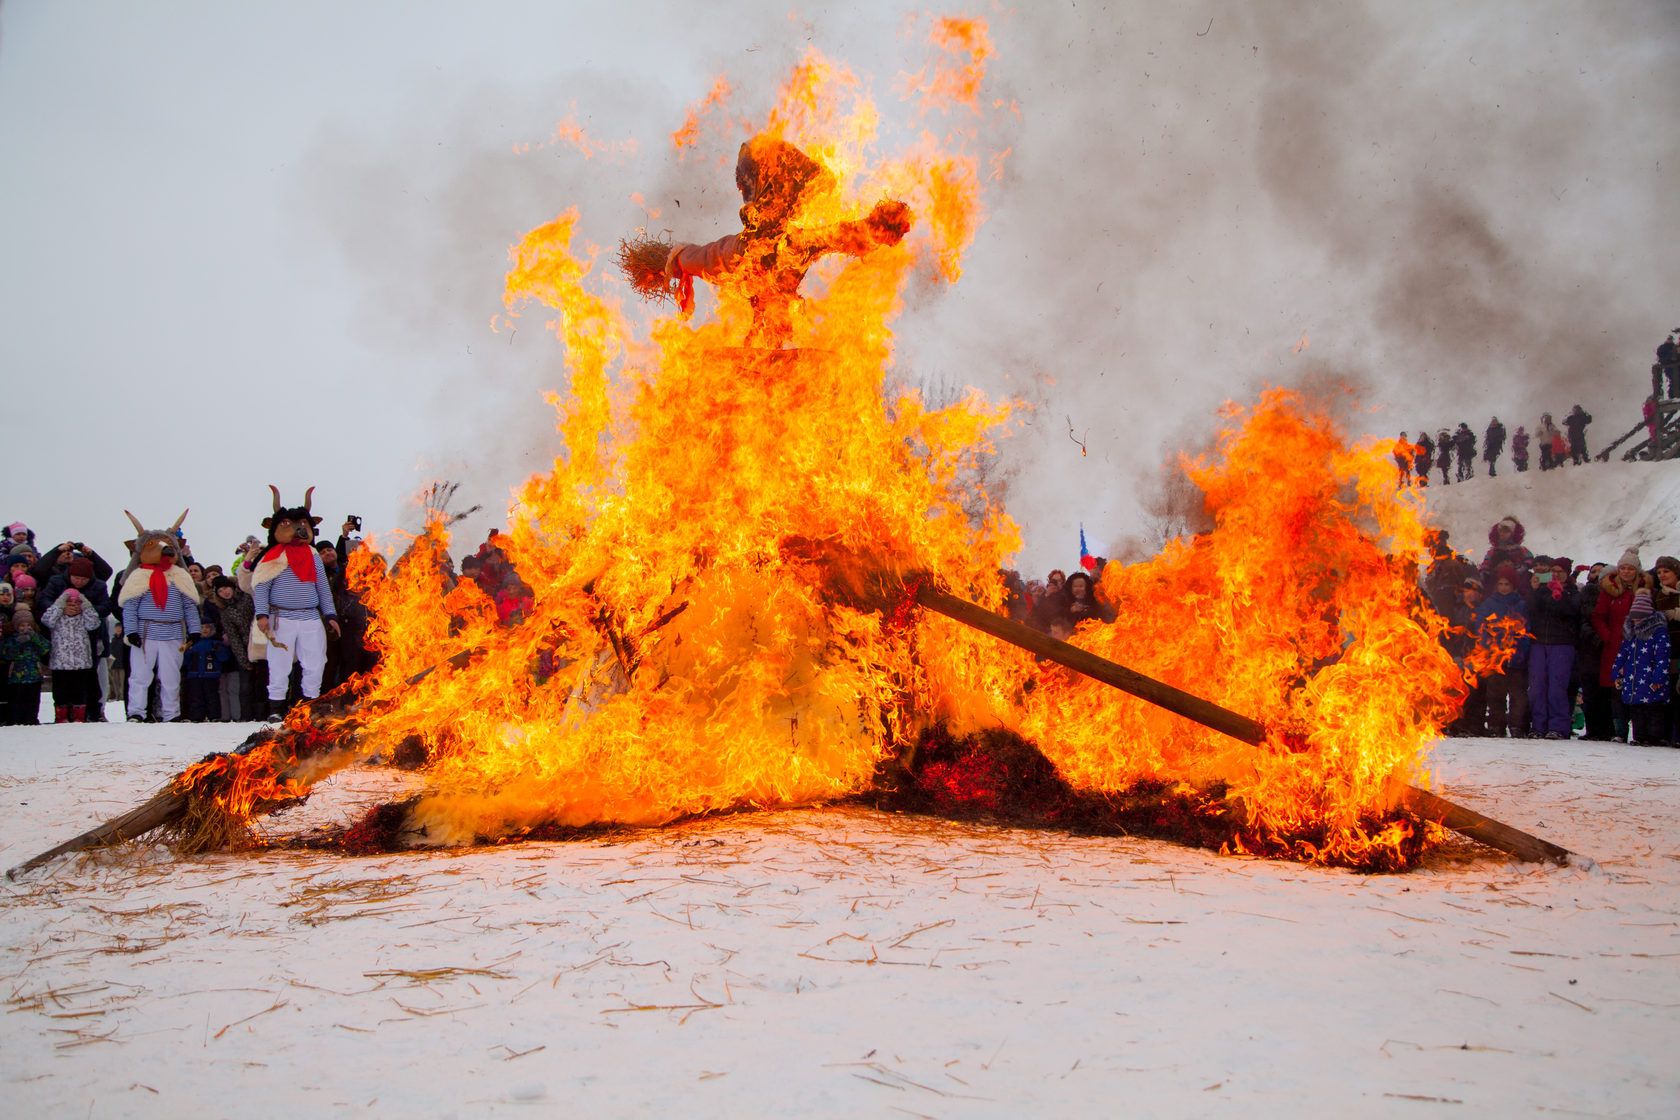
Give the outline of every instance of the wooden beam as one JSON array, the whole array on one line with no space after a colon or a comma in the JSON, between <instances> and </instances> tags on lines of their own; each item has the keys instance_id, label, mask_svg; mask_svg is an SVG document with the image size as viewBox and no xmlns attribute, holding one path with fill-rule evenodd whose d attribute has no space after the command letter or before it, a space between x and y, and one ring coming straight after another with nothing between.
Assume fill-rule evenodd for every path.
<instances>
[{"instance_id":1,"label":"wooden beam","mask_svg":"<svg viewBox=\"0 0 1680 1120\"><path fill-rule=\"evenodd\" d=\"M916 591L915 599L922 606L1244 742L1257 745L1267 738L1264 724L1044 634L924 583ZM1399 799L1400 806L1415 817L1434 822L1525 861L1592 866L1594 861L1413 786L1406 786Z\"/></svg>"}]
</instances>

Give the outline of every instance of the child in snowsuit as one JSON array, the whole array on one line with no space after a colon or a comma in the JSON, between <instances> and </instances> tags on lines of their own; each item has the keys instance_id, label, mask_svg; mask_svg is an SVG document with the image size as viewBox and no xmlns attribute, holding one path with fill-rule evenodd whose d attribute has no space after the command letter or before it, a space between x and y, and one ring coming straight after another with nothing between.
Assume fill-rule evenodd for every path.
<instances>
[{"instance_id":1,"label":"child in snowsuit","mask_svg":"<svg viewBox=\"0 0 1680 1120\"><path fill-rule=\"evenodd\" d=\"M7 682L8 722L13 725L37 725L43 666L51 652L51 643L37 631L34 618L27 610L18 607L12 619L14 633L0 642L0 656L9 662Z\"/></svg>"},{"instance_id":2,"label":"child in snowsuit","mask_svg":"<svg viewBox=\"0 0 1680 1120\"><path fill-rule=\"evenodd\" d=\"M1629 714L1631 727L1628 741L1648 745L1667 745L1666 710L1670 645L1665 618L1654 611L1651 591L1641 588L1634 593L1632 605L1623 624L1623 639L1613 664L1613 675Z\"/></svg>"},{"instance_id":3,"label":"child in snowsuit","mask_svg":"<svg viewBox=\"0 0 1680 1120\"><path fill-rule=\"evenodd\" d=\"M101 626L102 621L93 604L72 587L65 590L53 601L42 616L41 623L52 633L49 664L52 674L52 689L56 723L85 721L89 705L97 700L93 654L94 646L92 632Z\"/></svg>"},{"instance_id":4,"label":"child in snowsuit","mask_svg":"<svg viewBox=\"0 0 1680 1120\"><path fill-rule=\"evenodd\" d=\"M1517 648L1502 671L1482 678L1486 708L1486 734L1492 737L1523 737L1529 731L1527 670L1530 641L1527 604L1515 587L1520 575L1511 564L1505 562L1496 569L1493 592L1475 610L1475 628L1478 645L1486 649L1515 639Z\"/></svg>"},{"instance_id":5,"label":"child in snowsuit","mask_svg":"<svg viewBox=\"0 0 1680 1120\"><path fill-rule=\"evenodd\" d=\"M220 685L223 669L232 659L231 651L224 640L216 633L203 635L188 648L185 660L186 692L186 713L188 720L195 722L220 721L222 715L220 697Z\"/></svg>"}]
</instances>

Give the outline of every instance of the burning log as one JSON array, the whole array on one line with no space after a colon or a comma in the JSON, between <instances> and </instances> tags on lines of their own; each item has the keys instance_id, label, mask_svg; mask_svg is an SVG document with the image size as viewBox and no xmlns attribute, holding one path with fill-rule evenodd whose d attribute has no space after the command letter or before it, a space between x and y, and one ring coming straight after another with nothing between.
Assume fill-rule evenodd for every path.
<instances>
[{"instance_id":1,"label":"burning log","mask_svg":"<svg viewBox=\"0 0 1680 1120\"><path fill-rule=\"evenodd\" d=\"M1266 725L1054 638L922 582L913 593L917 604L1218 731L1256 746L1267 739ZM1405 786L1397 803L1417 819L1434 822L1524 861L1593 866L1593 860L1487 817L1417 787Z\"/></svg>"}]
</instances>

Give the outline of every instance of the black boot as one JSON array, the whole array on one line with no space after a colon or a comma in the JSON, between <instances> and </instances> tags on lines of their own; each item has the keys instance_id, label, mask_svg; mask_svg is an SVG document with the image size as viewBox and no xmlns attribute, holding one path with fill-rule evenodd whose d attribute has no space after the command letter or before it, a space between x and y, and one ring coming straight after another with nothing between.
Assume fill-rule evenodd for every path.
<instances>
[{"instance_id":1,"label":"black boot","mask_svg":"<svg viewBox=\"0 0 1680 1120\"><path fill-rule=\"evenodd\" d=\"M273 723L282 722L287 710L287 705L285 699L279 700L268 699L266 702L267 706L266 722Z\"/></svg>"}]
</instances>

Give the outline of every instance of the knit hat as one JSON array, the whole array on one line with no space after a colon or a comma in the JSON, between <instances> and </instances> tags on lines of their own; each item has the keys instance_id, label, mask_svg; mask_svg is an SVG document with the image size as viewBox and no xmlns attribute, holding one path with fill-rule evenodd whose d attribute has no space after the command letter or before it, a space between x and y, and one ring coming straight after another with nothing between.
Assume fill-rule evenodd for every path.
<instances>
[{"instance_id":1,"label":"knit hat","mask_svg":"<svg viewBox=\"0 0 1680 1120\"><path fill-rule=\"evenodd\" d=\"M1643 570L1643 566L1638 553L1637 548L1629 548L1622 555L1618 563L1619 566L1631 566L1636 569Z\"/></svg>"},{"instance_id":2,"label":"knit hat","mask_svg":"<svg viewBox=\"0 0 1680 1120\"><path fill-rule=\"evenodd\" d=\"M13 582L14 587L18 592L27 589L33 589L37 587L37 581L30 575L26 572L18 576Z\"/></svg>"},{"instance_id":3,"label":"knit hat","mask_svg":"<svg viewBox=\"0 0 1680 1120\"><path fill-rule=\"evenodd\" d=\"M1571 558L1564 556L1560 556L1552 558L1552 567L1562 567L1567 572L1574 572L1575 568Z\"/></svg>"},{"instance_id":4,"label":"knit hat","mask_svg":"<svg viewBox=\"0 0 1680 1120\"><path fill-rule=\"evenodd\" d=\"M20 521L7 526L6 531L6 536L10 537L19 532L23 532L27 534L29 531L27 525Z\"/></svg>"},{"instance_id":5,"label":"knit hat","mask_svg":"<svg viewBox=\"0 0 1680 1120\"><path fill-rule=\"evenodd\" d=\"M77 556L71 560L68 566L68 575L72 577L79 576L90 578L94 577L94 568L91 560L82 556Z\"/></svg>"},{"instance_id":6,"label":"knit hat","mask_svg":"<svg viewBox=\"0 0 1680 1120\"><path fill-rule=\"evenodd\" d=\"M26 620L33 624L35 620L32 611L26 607L20 606L15 609L12 614L12 621L14 625L22 622Z\"/></svg>"},{"instance_id":7,"label":"knit hat","mask_svg":"<svg viewBox=\"0 0 1680 1120\"><path fill-rule=\"evenodd\" d=\"M1518 573L1515 567L1508 563L1502 563L1495 569L1494 578L1496 583L1501 580L1507 580L1515 586L1518 581Z\"/></svg>"},{"instance_id":8,"label":"knit hat","mask_svg":"<svg viewBox=\"0 0 1680 1120\"><path fill-rule=\"evenodd\" d=\"M1649 590L1642 588L1635 592L1632 605L1628 613L1628 618L1641 618L1651 615L1653 611L1652 596Z\"/></svg>"},{"instance_id":9,"label":"knit hat","mask_svg":"<svg viewBox=\"0 0 1680 1120\"><path fill-rule=\"evenodd\" d=\"M318 552L328 549L333 549L336 553L336 548L332 541L322 538L315 543L315 547Z\"/></svg>"},{"instance_id":10,"label":"knit hat","mask_svg":"<svg viewBox=\"0 0 1680 1120\"><path fill-rule=\"evenodd\" d=\"M0 582L0 595L2 595L9 601L14 600L14 592L12 586L8 583Z\"/></svg>"}]
</instances>

